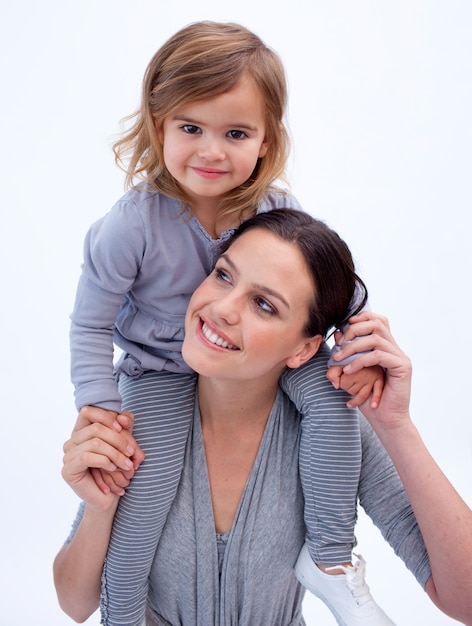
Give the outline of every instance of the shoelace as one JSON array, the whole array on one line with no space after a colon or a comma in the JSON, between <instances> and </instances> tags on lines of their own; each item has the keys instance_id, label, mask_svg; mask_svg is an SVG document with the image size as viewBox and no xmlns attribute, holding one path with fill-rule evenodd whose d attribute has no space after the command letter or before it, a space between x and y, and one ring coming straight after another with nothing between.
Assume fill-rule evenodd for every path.
<instances>
[{"instance_id":1,"label":"shoelace","mask_svg":"<svg viewBox=\"0 0 472 626\"><path fill-rule=\"evenodd\" d=\"M357 603L360 607L361 606L373 600L372 599L369 588L365 580L365 575L366 563L362 556L355 554L355 555L358 560L353 566L346 566L340 565L328 568L329 570L340 569L346 574L346 583Z\"/></svg>"}]
</instances>

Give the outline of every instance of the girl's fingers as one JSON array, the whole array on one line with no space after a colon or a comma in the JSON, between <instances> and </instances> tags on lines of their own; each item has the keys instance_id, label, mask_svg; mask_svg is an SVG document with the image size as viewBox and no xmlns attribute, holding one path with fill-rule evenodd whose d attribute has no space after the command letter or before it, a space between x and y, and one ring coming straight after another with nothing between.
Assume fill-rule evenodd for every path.
<instances>
[{"instance_id":1,"label":"girl's fingers","mask_svg":"<svg viewBox=\"0 0 472 626\"><path fill-rule=\"evenodd\" d=\"M124 412L119 414L118 414L116 418L116 422L118 423L120 429L131 430L134 424L134 417L132 413L128 412Z\"/></svg>"},{"instance_id":2,"label":"girl's fingers","mask_svg":"<svg viewBox=\"0 0 472 626\"><path fill-rule=\"evenodd\" d=\"M93 477L96 484L103 493L107 494L111 492L110 488L104 479L104 475L100 469L96 468L90 468L90 471Z\"/></svg>"},{"instance_id":3,"label":"girl's fingers","mask_svg":"<svg viewBox=\"0 0 472 626\"><path fill-rule=\"evenodd\" d=\"M371 404L371 408L375 409L379 406L381 399L382 394L385 384L385 378L380 378L375 381L372 392Z\"/></svg>"},{"instance_id":4,"label":"girl's fingers","mask_svg":"<svg viewBox=\"0 0 472 626\"><path fill-rule=\"evenodd\" d=\"M99 423L112 429L117 417L117 412L108 410L93 406L85 405L79 412L75 428L74 430L79 430L92 423Z\"/></svg>"},{"instance_id":5,"label":"girl's fingers","mask_svg":"<svg viewBox=\"0 0 472 626\"><path fill-rule=\"evenodd\" d=\"M92 468L91 472L98 487L99 486L104 493L112 493L115 495L121 496L125 494L125 489L123 489L129 485L129 480L124 479L123 474L118 470L110 473L96 468Z\"/></svg>"}]
</instances>

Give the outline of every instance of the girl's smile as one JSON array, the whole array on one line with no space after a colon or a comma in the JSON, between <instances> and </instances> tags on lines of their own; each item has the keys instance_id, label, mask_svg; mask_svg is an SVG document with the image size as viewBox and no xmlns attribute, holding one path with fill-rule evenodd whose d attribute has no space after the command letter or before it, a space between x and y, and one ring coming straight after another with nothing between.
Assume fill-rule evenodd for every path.
<instances>
[{"instance_id":1,"label":"girl's smile","mask_svg":"<svg viewBox=\"0 0 472 626\"><path fill-rule=\"evenodd\" d=\"M193 171L200 176L207 179L211 180L215 180L227 174L226 170L213 169L209 168L197 167L192 167Z\"/></svg>"}]
</instances>

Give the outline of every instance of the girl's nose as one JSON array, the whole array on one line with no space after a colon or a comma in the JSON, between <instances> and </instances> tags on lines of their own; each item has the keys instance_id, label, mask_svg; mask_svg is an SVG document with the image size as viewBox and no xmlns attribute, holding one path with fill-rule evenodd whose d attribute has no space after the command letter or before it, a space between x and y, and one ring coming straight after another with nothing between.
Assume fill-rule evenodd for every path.
<instances>
[{"instance_id":1,"label":"girl's nose","mask_svg":"<svg viewBox=\"0 0 472 626\"><path fill-rule=\"evenodd\" d=\"M206 138L202 143L198 151L198 155L208 161L219 161L224 160L225 154L222 143L219 139L215 138Z\"/></svg>"}]
</instances>

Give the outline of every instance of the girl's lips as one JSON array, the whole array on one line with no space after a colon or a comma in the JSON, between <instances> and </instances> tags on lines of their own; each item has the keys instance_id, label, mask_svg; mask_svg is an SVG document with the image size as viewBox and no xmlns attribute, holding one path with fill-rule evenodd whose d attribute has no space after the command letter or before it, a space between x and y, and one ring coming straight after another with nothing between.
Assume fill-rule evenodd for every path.
<instances>
[{"instance_id":1,"label":"girl's lips","mask_svg":"<svg viewBox=\"0 0 472 626\"><path fill-rule=\"evenodd\" d=\"M223 170L218 170L210 168L193 167L194 172L200 176L207 179L216 179L225 175L227 172Z\"/></svg>"},{"instance_id":2,"label":"girl's lips","mask_svg":"<svg viewBox=\"0 0 472 626\"><path fill-rule=\"evenodd\" d=\"M215 346L223 349L230 350L238 350L239 348L233 344L231 342L228 337L224 336L220 332L215 330L213 326L211 328L209 323L201 319L199 328L202 334L206 340Z\"/></svg>"}]
</instances>

